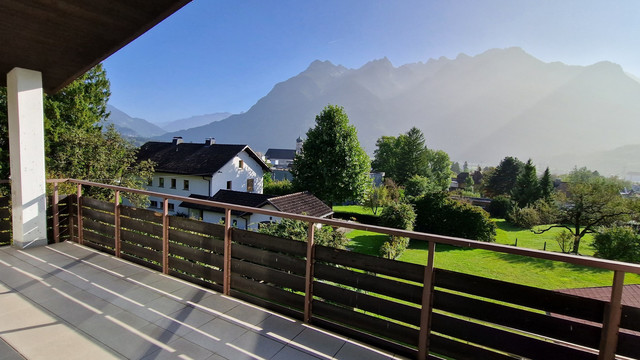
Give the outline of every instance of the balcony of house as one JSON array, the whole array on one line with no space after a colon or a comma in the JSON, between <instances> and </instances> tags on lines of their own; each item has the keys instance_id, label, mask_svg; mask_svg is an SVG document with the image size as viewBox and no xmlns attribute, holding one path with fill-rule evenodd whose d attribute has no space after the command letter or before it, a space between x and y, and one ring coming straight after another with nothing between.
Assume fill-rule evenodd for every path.
<instances>
[{"instance_id":1,"label":"balcony of house","mask_svg":"<svg viewBox=\"0 0 640 360\"><path fill-rule=\"evenodd\" d=\"M0 251L0 350L29 358L50 358L52 353L67 357L117 358L340 359L428 358L479 359L597 359L640 358L640 309L622 303L625 273L640 274L639 265L541 251L265 210L75 180L50 180L48 219L50 246L20 250L6 246ZM613 274L609 300L599 300L440 269L435 249L439 244L482 249L549 261L576 264L595 271L609 271ZM318 224L410 237L414 241L428 241L429 253L424 265L411 264L314 244L314 230ZM231 210L249 211L308 222L308 241L300 242L233 228L229 219ZM166 203L169 199L225 208L227 222L223 225L168 215ZM120 199L130 192L164 199L163 213L123 206ZM86 195L92 186L112 190L112 201L99 201ZM10 235L7 200L3 198L0 227L6 240ZM61 188L74 190L68 195L60 195Z\"/></svg>"}]
</instances>

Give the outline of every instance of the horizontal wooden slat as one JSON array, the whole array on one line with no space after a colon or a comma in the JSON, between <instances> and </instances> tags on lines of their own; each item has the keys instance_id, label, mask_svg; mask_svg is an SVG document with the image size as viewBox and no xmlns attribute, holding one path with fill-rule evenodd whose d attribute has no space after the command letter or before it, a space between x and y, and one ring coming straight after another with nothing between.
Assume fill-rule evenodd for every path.
<instances>
[{"instance_id":1,"label":"horizontal wooden slat","mask_svg":"<svg viewBox=\"0 0 640 360\"><path fill-rule=\"evenodd\" d=\"M173 243L169 243L169 252L170 256L177 256L185 258L185 259L199 262L217 267L223 267L223 257L221 254L217 254Z\"/></svg>"},{"instance_id":2,"label":"horizontal wooden slat","mask_svg":"<svg viewBox=\"0 0 640 360\"><path fill-rule=\"evenodd\" d=\"M158 271L162 271L162 266L158 264L150 262L146 260L124 253L121 252L121 258L128 261L138 264L144 267L150 268L150 269Z\"/></svg>"},{"instance_id":3,"label":"horizontal wooden slat","mask_svg":"<svg viewBox=\"0 0 640 360\"><path fill-rule=\"evenodd\" d=\"M11 232L0 232L0 244L7 245L11 242L12 237L11 236Z\"/></svg>"},{"instance_id":4,"label":"horizontal wooden slat","mask_svg":"<svg viewBox=\"0 0 640 360\"><path fill-rule=\"evenodd\" d=\"M470 342L493 349L528 358L537 358L544 353L544 358L549 360L584 359L589 359L593 360L597 359L597 355L579 349L575 347L566 346L538 339L499 329L437 313L432 313L432 331Z\"/></svg>"},{"instance_id":5,"label":"horizontal wooden slat","mask_svg":"<svg viewBox=\"0 0 640 360\"><path fill-rule=\"evenodd\" d=\"M121 228L120 232L120 236L122 241L140 245L151 248L157 251L161 251L162 247L162 239L153 238L139 233L132 232Z\"/></svg>"},{"instance_id":6,"label":"horizontal wooden slat","mask_svg":"<svg viewBox=\"0 0 640 360\"><path fill-rule=\"evenodd\" d=\"M274 311L294 319L303 320L303 312L299 310L275 303L271 302L259 297L253 296L249 294L236 290L230 288L230 295L235 298L254 304L266 309Z\"/></svg>"},{"instance_id":7,"label":"horizontal wooden slat","mask_svg":"<svg viewBox=\"0 0 640 360\"><path fill-rule=\"evenodd\" d=\"M107 236L111 235L112 237L115 233L115 228L111 225L109 225L99 222L93 220L88 218L83 218L83 228L85 229L92 230L95 232L101 233Z\"/></svg>"},{"instance_id":8,"label":"horizontal wooden slat","mask_svg":"<svg viewBox=\"0 0 640 360\"><path fill-rule=\"evenodd\" d=\"M276 287L264 284L232 274L231 277L231 288L238 290L269 301L297 309L303 309L304 305L304 296L298 295L289 291L286 291Z\"/></svg>"},{"instance_id":9,"label":"horizontal wooden slat","mask_svg":"<svg viewBox=\"0 0 640 360\"><path fill-rule=\"evenodd\" d=\"M138 220L136 219L121 217L120 222L121 228L125 228L133 230L160 237L162 236L162 226L157 224Z\"/></svg>"},{"instance_id":10,"label":"horizontal wooden slat","mask_svg":"<svg viewBox=\"0 0 640 360\"><path fill-rule=\"evenodd\" d=\"M7 219L11 217L11 212L9 208L0 208L0 219Z\"/></svg>"},{"instance_id":11,"label":"horizontal wooden slat","mask_svg":"<svg viewBox=\"0 0 640 360\"><path fill-rule=\"evenodd\" d=\"M203 280L177 271L169 268L169 275L176 277L203 287L208 288L220 292L222 292L223 289L221 284L214 283ZM190 300L189 298L184 300Z\"/></svg>"},{"instance_id":12,"label":"horizontal wooden slat","mask_svg":"<svg viewBox=\"0 0 640 360\"><path fill-rule=\"evenodd\" d=\"M223 274L221 270L213 269L215 268L208 267L185 260L173 257L169 257L169 267L173 269L188 273L195 278L200 278L221 284L223 280Z\"/></svg>"},{"instance_id":13,"label":"horizontal wooden slat","mask_svg":"<svg viewBox=\"0 0 640 360\"><path fill-rule=\"evenodd\" d=\"M558 317L519 309L481 300L435 290L433 308L462 316L497 324L524 331L597 349L600 341L601 328L596 326L586 324Z\"/></svg>"},{"instance_id":14,"label":"horizontal wooden slat","mask_svg":"<svg viewBox=\"0 0 640 360\"><path fill-rule=\"evenodd\" d=\"M297 291L305 292L305 278L302 276L292 274L267 267L235 259L232 259L231 269L233 274L253 278L254 280L261 281L275 285L275 286L287 288Z\"/></svg>"},{"instance_id":15,"label":"horizontal wooden slat","mask_svg":"<svg viewBox=\"0 0 640 360\"><path fill-rule=\"evenodd\" d=\"M83 233L83 237L85 241L89 241L94 242L106 247L112 248L116 245L114 245L115 241L113 237L108 237L91 231L85 230Z\"/></svg>"},{"instance_id":16,"label":"horizontal wooden slat","mask_svg":"<svg viewBox=\"0 0 640 360\"><path fill-rule=\"evenodd\" d=\"M0 207L4 208L5 207L9 207L10 197L6 196L2 196L1 198L0 196Z\"/></svg>"},{"instance_id":17,"label":"horizontal wooden slat","mask_svg":"<svg viewBox=\"0 0 640 360\"><path fill-rule=\"evenodd\" d=\"M223 225L208 223L196 220L180 217L174 217L172 216L169 223L171 227L185 231L190 231L212 236L220 238L224 238L224 227Z\"/></svg>"},{"instance_id":18,"label":"horizontal wooden slat","mask_svg":"<svg viewBox=\"0 0 640 360\"><path fill-rule=\"evenodd\" d=\"M162 258L162 252L152 250L138 246L129 244L125 242L121 242L121 252L128 254L133 255L142 259L148 259L148 261L161 262Z\"/></svg>"},{"instance_id":19,"label":"horizontal wooden slat","mask_svg":"<svg viewBox=\"0 0 640 360\"><path fill-rule=\"evenodd\" d=\"M450 358L458 360L475 360L479 359L486 360L514 360L513 357L469 344L440 336L436 334L431 334L429 345L430 352Z\"/></svg>"},{"instance_id":20,"label":"horizontal wooden slat","mask_svg":"<svg viewBox=\"0 0 640 360\"><path fill-rule=\"evenodd\" d=\"M313 317L318 316L359 329L364 332L367 332L408 344L412 346L417 346L418 336L418 330L404 326L382 319L320 301L313 301Z\"/></svg>"},{"instance_id":21,"label":"horizontal wooden slat","mask_svg":"<svg viewBox=\"0 0 640 360\"><path fill-rule=\"evenodd\" d=\"M435 269L435 286L502 301L520 305L553 313L560 314L596 322L602 322L604 309L604 301L587 298L521 285L440 269Z\"/></svg>"},{"instance_id":22,"label":"horizontal wooden slat","mask_svg":"<svg viewBox=\"0 0 640 360\"><path fill-rule=\"evenodd\" d=\"M355 308L378 315L417 326L420 324L420 309L403 304L387 300L382 298L319 282L315 281L313 285L313 289L314 296L322 298L329 302L336 303L349 307Z\"/></svg>"},{"instance_id":23,"label":"horizontal wooden slat","mask_svg":"<svg viewBox=\"0 0 640 360\"><path fill-rule=\"evenodd\" d=\"M316 263L314 269L314 275L316 278L330 281L372 292L419 304L421 303L422 293L423 288L420 286L372 275L365 273L357 272L321 263Z\"/></svg>"},{"instance_id":24,"label":"horizontal wooden slat","mask_svg":"<svg viewBox=\"0 0 640 360\"><path fill-rule=\"evenodd\" d=\"M640 308L633 307L625 305L622 306L621 321L621 326L622 328L636 331L640 331Z\"/></svg>"},{"instance_id":25,"label":"horizontal wooden slat","mask_svg":"<svg viewBox=\"0 0 640 360\"><path fill-rule=\"evenodd\" d=\"M127 206L121 206L120 209L121 216L130 218L135 219L143 220L149 222L159 223L162 224L162 213L150 210L138 208L135 208Z\"/></svg>"},{"instance_id":26,"label":"horizontal wooden slat","mask_svg":"<svg viewBox=\"0 0 640 360\"><path fill-rule=\"evenodd\" d=\"M316 262L320 261L343 265L364 270L421 283L423 282L424 266L381 258L349 251L321 246L316 246L315 250L316 258Z\"/></svg>"},{"instance_id":27,"label":"horizontal wooden slat","mask_svg":"<svg viewBox=\"0 0 640 360\"><path fill-rule=\"evenodd\" d=\"M98 200L88 197L83 197L83 207L85 207L106 211L111 211L111 213L114 209L114 203Z\"/></svg>"},{"instance_id":28,"label":"horizontal wooden slat","mask_svg":"<svg viewBox=\"0 0 640 360\"><path fill-rule=\"evenodd\" d=\"M415 359L417 354L417 349L405 345L397 341L388 339L369 333L326 319L316 317L311 319L311 323L316 326L320 327L362 342L375 347L392 352L397 355L403 356L411 359ZM429 360L435 359L438 360L443 360L440 358L428 357Z\"/></svg>"},{"instance_id":29,"label":"horizontal wooden slat","mask_svg":"<svg viewBox=\"0 0 640 360\"><path fill-rule=\"evenodd\" d=\"M617 354L629 357L636 359L640 359L640 335L636 334L632 334L621 332L618 336L618 344L616 352Z\"/></svg>"},{"instance_id":30,"label":"horizontal wooden slat","mask_svg":"<svg viewBox=\"0 0 640 360\"><path fill-rule=\"evenodd\" d=\"M181 243L192 247L205 249L213 251L217 253L223 253L224 249L224 241L217 238L205 236L177 230L170 228L169 231L169 240L172 242Z\"/></svg>"},{"instance_id":31,"label":"horizontal wooden slat","mask_svg":"<svg viewBox=\"0 0 640 360\"><path fill-rule=\"evenodd\" d=\"M84 242L83 244L96 250L114 255L115 253L116 252L112 249L101 245L97 243L91 242Z\"/></svg>"},{"instance_id":32,"label":"horizontal wooden slat","mask_svg":"<svg viewBox=\"0 0 640 360\"><path fill-rule=\"evenodd\" d=\"M234 242L261 248L271 251L286 253L303 257L306 256L306 242L280 238L278 237L259 233L252 231L242 230L234 228L232 230L232 238Z\"/></svg>"},{"instance_id":33,"label":"horizontal wooden slat","mask_svg":"<svg viewBox=\"0 0 640 360\"><path fill-rule=\"evenodd\" d=\"M293 273L301 275L305 274L305 268L306 264L305 260L299 258L295 258L285 254L272 252L233 243L231 253L233 258L242 259L270 267L293 272Z\"/></svg>"},{"instance_id":34,"label":"horizontal wooden slat","mask_svg":"<svg viewBox=\"0 0 640 360\"><path fill-rule=\"evenodd\" d=\"M0 222L0 231L7 231L12 229L12 224L11 220L3 220L1 221Z\"/></svg>"},{"instance_id":35,"label":"horizontal wooden slat","mask_svg":"<svg viewBox=\"0 0 640 360\"><path fill-rule=\"evenodd\" d=\"M84 208L83 211L83 217L113 225L115 221L115 218L113 213L107 213L99 211L89 208Z\"/></svg>"}]
</instances>

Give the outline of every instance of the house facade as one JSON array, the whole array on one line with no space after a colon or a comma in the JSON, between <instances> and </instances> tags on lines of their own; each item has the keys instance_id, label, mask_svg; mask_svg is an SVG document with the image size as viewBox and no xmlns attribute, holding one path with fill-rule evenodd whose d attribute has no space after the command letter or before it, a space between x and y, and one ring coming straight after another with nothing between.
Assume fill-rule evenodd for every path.
<instances>
[{"instance_id":1,"label":"house facade","mask_svg":"<svg viewBox=\"0 0 640 360\"><path fill-rule=\"evenodd\" d=\"M221 189L258 194L263 194L263 175L270 170L255 152L246 145L216 144L213 139L208 139L203 143L184 143L181 138L174 138L172 142L148 142L143 145L138 153L139 161L150 160L155 163L155 172L151 182L146 186L147 190L188 197L193 195L210 197ZM189 209L181 206L179 201L169 200L168 210L171 215L180 214L189 215ZM150 197L150 210L162 210L162 199Z\"/></svg>"}]
</instances>

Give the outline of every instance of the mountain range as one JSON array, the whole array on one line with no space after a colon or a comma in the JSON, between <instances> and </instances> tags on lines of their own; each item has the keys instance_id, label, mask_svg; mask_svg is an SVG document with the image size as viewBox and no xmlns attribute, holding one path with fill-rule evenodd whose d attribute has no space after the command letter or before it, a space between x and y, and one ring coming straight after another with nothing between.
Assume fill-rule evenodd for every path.
<instances>
[{"instance_id":1,"label":"mountain range","mask_svg":"<svg viewBox=\"0 0 640 360\"><path fill-rule=\"evenodd\" d=\"M369 154L373 154L376 140L383 135L398 135L415 126L424 132L428 147L446 151L452 160L467 161L472 164L495 165L505 156L516 156L523 160L530 158L541 168L548 165L554 170L562 172L574 166L597 168L603 174L640 171L639 153L630 149L640 149L640 94L640 83L618 65L608 62L601 62L588 66L572 66L557 62L545 63L517 47L504 49L493 49L475 56L459 55L454 59L442 58L395 67L385 58L372 61L357 69L350 69L324 61L315 61L303 72L278 84L246 112L194 128L157 135L154 140L169 140L174 136L182 136L186 141L201 142L207 137L215 137L219 143L246 143L256 150L265 151L269 148L294 148L296 139L314 125L315 116L329 103L343 106L352 124L357 128L360 141Z\"/></svg>"}]
</instances>

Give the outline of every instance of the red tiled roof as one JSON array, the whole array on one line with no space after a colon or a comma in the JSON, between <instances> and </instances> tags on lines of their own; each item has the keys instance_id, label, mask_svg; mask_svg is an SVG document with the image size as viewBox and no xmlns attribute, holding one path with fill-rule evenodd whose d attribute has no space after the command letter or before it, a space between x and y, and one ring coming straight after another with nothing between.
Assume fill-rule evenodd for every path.
<instances>
[{"instance_id":1,"label":"red tiled roof","mask_svg":"<svg viewBox=\"0 0 640 360\"><path fill-rule=\"evenodd\" d=\"M564 293L600 300L609 301L611 296L612 287L594 287L590 288L564 289L557 291ZM622 304L625 305L640 308L640 287L639 283L634 285L626 285L623 287L622 298Z\"/></svg>"}]
</instances>

